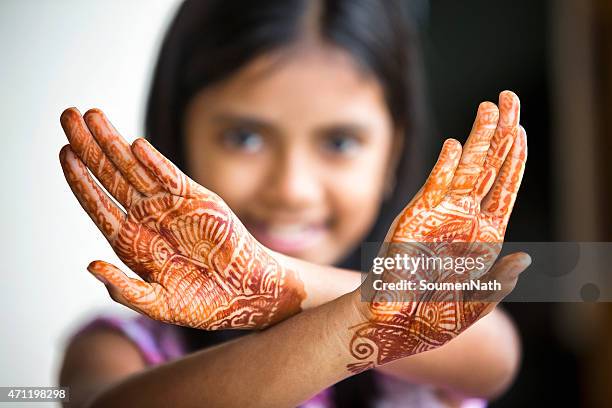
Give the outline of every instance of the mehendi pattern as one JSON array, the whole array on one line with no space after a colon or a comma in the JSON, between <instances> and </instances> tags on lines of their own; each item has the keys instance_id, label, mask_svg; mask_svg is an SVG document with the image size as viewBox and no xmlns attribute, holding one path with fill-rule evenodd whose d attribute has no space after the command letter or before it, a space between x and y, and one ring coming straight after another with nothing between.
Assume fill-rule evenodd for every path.
<instances>
[{"instance_id":1,"label":"mehendi pattern","mask_svg":"<svg viewBox=\"0 0 612 408\"><path fill-rule=\"evenodd\" d=\"M523 175L527 154L526 133L519 123L519 100L512 92L506 91L500 94L499 107L487 101L480 105L472 131L464 147L456 140L448 139L444 144L438 160L424 186L393 223L386 241L392 243L432 243L467 243L471 251L487 253L491 265L499 253L507 225ZM461 291L436 291L421 299L399 300L388 292L372 298L368 306L367 320L351 328L350 352L355 361L347 365L348 370L355 373L401 358L442 346L458 335L492 309L495 303L471 300ZM462 279L458 276L446 275L439 278L448 281ZM438 254L454 256L445 252L445 245L439 245ZM396 278L391 271L384 278L390 281ZM382 256L394 255L387 253Z\"/></svg>"},{"instance_id":2,"label":"mehendi pattern","mask_svg":"<svg viewBox=\"0 0 612 408\"><path fill-rule=\"evenodd\" d=\"M60 159L65 176L77 199L107 239L120 259L144 280L130 278L112 264L94 260L87 269L104 283L115 300L156 320L208 330L239 328L263 328L300 311L300 305L305 296L303 285L295 272L285 267L255 240L229 208L219 197L191 180L143 139L137 139L131 146L122 138L101 111L94 109L82 116L72 107L62 114L61 123L70 143L61 150ZM90 175L88 169L118 204L108 196Z\"/></svg>"}]
</instances>

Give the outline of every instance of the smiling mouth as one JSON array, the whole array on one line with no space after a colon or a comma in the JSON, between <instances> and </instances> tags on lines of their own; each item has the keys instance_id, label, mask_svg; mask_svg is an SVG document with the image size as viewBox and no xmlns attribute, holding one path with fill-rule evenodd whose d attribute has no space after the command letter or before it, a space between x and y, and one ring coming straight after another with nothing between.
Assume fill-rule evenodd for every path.
<instances>
[{"instance_id":1,"label":"smiling mouth","mask_svg":"<svg viewBox=\"0 0 612 408\"><path fill-rule=\"evenodd\" d=\"M257 240L265 246L275 251L289 254L303 251L311 248L322 241L328 229L327 223L306 223L276 224L260 222L246 226Z\"/></svg>"}]
</instances>

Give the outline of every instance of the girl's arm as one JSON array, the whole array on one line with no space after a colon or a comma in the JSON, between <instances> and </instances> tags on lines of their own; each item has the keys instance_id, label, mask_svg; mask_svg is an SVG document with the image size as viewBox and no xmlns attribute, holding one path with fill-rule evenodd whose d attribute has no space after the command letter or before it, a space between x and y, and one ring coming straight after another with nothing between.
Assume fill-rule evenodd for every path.
<instances>
[{"instance_id":1,"label":"girl's arm","mask_svg":"<svg viewBox=\"0 0 612 408\"><path fill-rule=\"evenodd\" d=\"M93 401L90 407L131 407L135 406L162 407L170 406L245 407L292 407L351 374L345 367L353 360L349 351L350 332L347 327L363 320L361 313L355 306L359 294L352 292L327 304L301 313L266 330L198 352L180 360L150 369L127 378L102 392Z\"/></svg>"},{"instance_id":2,"label":"girl's arm","mask_svg":"<svg viewBox=\"0 0 612 408\"><path fill-rule=\"evenodd\" d=\"M308 310L263 331L195 353L187 357L125 377L97 394L91 402L90 407L173 406L177 407L203 405L214 407L290 407L298 405L324 389L356 372L352 367L362 361L354 353L354 339L357 327L372 319L368 304L363 302L359 291L353 291L321 306ZM510 369L502 379L498 376L492 385L487 370L480 371L473 361L466 361L469 357L488 348L495 334L482 328L494 320L495 314L491 314L491 319L486 318L447 345L432 351L411 356L379 368L384 371L400 377L440 387L459 395L489 396L500 391L512 375ZM505 290L509 291L516 281L516 274L509 278L507 263L503 260L490 271L504 283ZM505 342L494 344L501 354L517 355ZM83 377L92 377L86 373L79 373ZM502 327L501 336L508 331Z\"/></svg>"},{"instance_id":3,"label":"girl's arm","mask_svg":"<svg viewBox=\"0 0 612 408\"><path fill-rule=\"evenodd\" d=\"M263 331L191 355L158 367L146 369L134 346L114 332L93 332L75 340L69 349L62 371L61 384L70 386L73 407L90 406L191 406L205 404L212 407L243 406L257 407L294 406L329 386L357 372L354 367L363 361L362 355L356 355L355 338L363 324L374 323L369 303L362 301L360 291L356 290L318 307L308 310ZM375 369L415 383L422 383L437 387L455 396L490 397L497 395L510 383L517 365L518 347L513 327L501 313L493 311L446 345L427 352L371 365ZM527 267L523 254L505 256L488 273L503 284L505 294L512 289L520 272ZM390 341L391 349L405 347L402 341Z\"/></svg>"}]
</instances>

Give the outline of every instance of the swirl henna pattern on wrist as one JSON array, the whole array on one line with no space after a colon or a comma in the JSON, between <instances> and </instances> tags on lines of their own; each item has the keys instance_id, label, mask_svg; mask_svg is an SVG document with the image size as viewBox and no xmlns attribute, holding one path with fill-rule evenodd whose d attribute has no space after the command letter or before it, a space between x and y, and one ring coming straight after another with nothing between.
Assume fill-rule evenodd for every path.
<instances>
[{"instance_id":1,"label":"swirl henna pattern on wrist","mask_svg":"<svg viewBox=\"0 0 612 408\"><path fill-rule=\"evenodd\" d=\"M60 160L67 181L78 200L107 239L120 259L144 280L130 278L114 266L102 261L93 261L88 269L106 285L113 299L156 320L208 330L239 328L263 328L298 312L305 295L302 283L294 272L281 264L254 239L225 203L216 195L191 180L143 139L138 139L131 146L120 136L100 110L90 110L82 117L76 109L69 109L62 113L61 122L70 143L60 151ZM110 199L89 174L88 168L106 190L126 209L126 213Z\"/></svg>"},{"instance_id":2,"label":"swirl henna pattern on wrist","mask_svg":"<svg viewBox=\"0 0 612 408\"><path fill-rule=\"evenodd\" d=\"M499 109L495 104L486 102L480 105L474 125L464 148L455 140L450 139L445 142L438 160L424 186L396 219L385 241L392 243L467 243L464 247L473 253L486 254L489 267L499 254L507 225L523 175L527 152L526 133L519 123L519 100L513 93L506 91L500 94ZM357 373L394 360L439 347L447 343L494 308L495 302L474 300L461 291L437 291L400 302L389 292L375 294L366 307L366 321L350 328L353 334L349 345L351 355L356 361L346 365L349 371ZM436 253L441 256L457 256L449 251L448 246L440 245ZM438 277L441 281L455 282L460 278L453 274ZM491 279L495 269L482 271L478 278ZM383 280L392 281L396 277L387 270L382 276ZM516 281L511 281L504 290L509 293ZM382 256L393 256L399 246L393 246L393 253L383 253Z\"/></svg>"}]
</instances>

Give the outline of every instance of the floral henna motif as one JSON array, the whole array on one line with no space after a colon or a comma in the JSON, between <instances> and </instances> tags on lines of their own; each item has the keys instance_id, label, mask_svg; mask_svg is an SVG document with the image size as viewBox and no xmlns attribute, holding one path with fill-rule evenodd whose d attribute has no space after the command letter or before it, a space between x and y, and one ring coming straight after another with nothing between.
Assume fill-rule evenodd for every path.
<instances>
[{"instance_id":1,"label":"floral henna motif","mask_svg":"<svg viewBox=\"0 0 612 408\"><path fill-rule=\"evenodd\" d=\"M525 130L519 125L519 101L515 94L506 91L500 94L499 107L487 102L480 105L472 131L463 149L458 141L450 139L445 142L438 160L424 186L396 219L386 240L391 243L467 243L459 246L472 254L484 255L487 259L486 264L490 266L499 254L507 225L523 175L527 151ZM436 291L421 297L400 301L386 293L375 294L367 308L367 321L351 328L353 335L350 345L350 353L357 361L347 365L348 370L355 373L404 357L442 346L455 337L491 310L495 303L473 300L470 295L461 291ZM440 256L458 256L452 249L458 246L440 244L435 253ZM440 281L455 282L464 278L451 274L437 277ZM400 248L396 245L381 256L392 256ZM397 277L387 271L382 276L384 280L391 281ZM484 269L477 278L487 279L491 273Z\"/></svg>"},{"instance_id":2,"label":"floral henna motif","mask_svg":"<svg viewBox=\"0 0 612 408\"><path fill-rule=\"evenodd\" d=\"M90 110L83 119L76 109L69 109L62 114L61 123L71 144L61 150L60 159L67 181L80 203L108 240L121 260L145 280L131 279L113 265L100 261L93 261L88 269L106 285L115 300L156 320L209 330L236 328L263 328L298 312L305 296L302 284L293 271L284 267L253 238L225 203L216 195L193 182L144 140L139 139L131 146L120 136L100 110ZM126 213L114 203L89 175L88 168L107 191L126 209Z\"/></svg>"}]
</instances>

